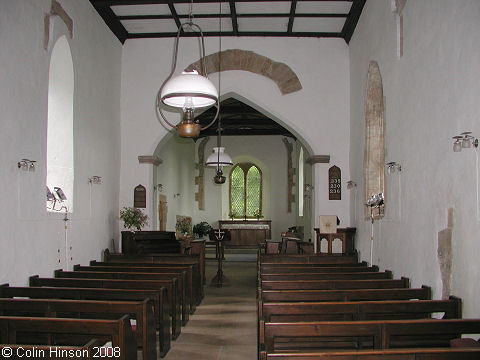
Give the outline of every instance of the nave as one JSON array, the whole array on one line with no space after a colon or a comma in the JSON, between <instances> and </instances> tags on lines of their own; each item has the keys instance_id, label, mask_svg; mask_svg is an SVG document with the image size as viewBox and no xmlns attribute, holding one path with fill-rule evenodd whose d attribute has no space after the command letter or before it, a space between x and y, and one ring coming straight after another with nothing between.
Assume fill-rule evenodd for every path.
<instances>
[{"instance_id":1,"label":"nave","mask_svg":"<svg viewBox=\"0 0 480 360\"><path fill-rule=\"evenodd\" d=\"M206 271L207 285L205 289L205 296L176 341L173 342L170 350L164 360L240 360L255 359L257 355L257 346L256 329L257 325L256 292L256 261L228 261L230 255L226 254L226 260L223 264L225 274L230 282L230 286L218 287L209 286L210 280L215 276L217 269L216 261L206 261Z\"/></svg>"}]
</instances>

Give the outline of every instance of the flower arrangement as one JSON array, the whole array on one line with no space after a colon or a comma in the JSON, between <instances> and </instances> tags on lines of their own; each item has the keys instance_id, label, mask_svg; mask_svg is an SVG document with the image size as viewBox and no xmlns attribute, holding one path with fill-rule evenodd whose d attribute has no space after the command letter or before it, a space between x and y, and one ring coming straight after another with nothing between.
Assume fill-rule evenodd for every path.
<instances>
[{"instance_id":1,"label":"flower arrangement","mask_svg":"<svg viewBox=\"0 0 480 360\"><path fill-rule=\"evenodd\" d=\"M203 221L193 226L193 234L200 238L208 234L211 228L211 227L207 222Z\"/></svg>"},{"instance_id":2,"label":"flower arrangement","mask_svg":"<svg viewBox=\"0 0 480 360\"><path fill-rule=\"evenodd\" d=\"M232 221L236 216L237 218L237 215L235 211L231 211L228 215L228 216Z\"/></svg>"},{"instance_id":3,"label":"flower arrangement","mask_svg":"<svg viewBox=\"0 0 480 360\"><path fill-rule=\"evenodd\" d=\"M128 229L135 229L139 231L146 225L148 225L148 215L144 214L140 209L133 207L124 207L120 212L120 218L124 223L124 227Z\"/></svg>"},{"instance_id":4,"label":"flower arrangement","mask_svg":"<svg viewBox=\"0 0 480 360\"><path fill-rule=\"evenodd\" d=\"M182 218L178 218L176 224L176 229L179 233L188 235L192 234L192 228L191 219L186 217L180 217Z\"/></svg>"},{"instance_id":5,"label":"flower arrangement","mask_svg":"<svg viewBox=\"0 0 480 360\"><path fill-rule=\"evenodd\" d=\"M262 215L260 210L258 209L257 209L253 212L253 216L259 220L261 218L263 218L263 215Z\"/></svg>"}]
</instances>

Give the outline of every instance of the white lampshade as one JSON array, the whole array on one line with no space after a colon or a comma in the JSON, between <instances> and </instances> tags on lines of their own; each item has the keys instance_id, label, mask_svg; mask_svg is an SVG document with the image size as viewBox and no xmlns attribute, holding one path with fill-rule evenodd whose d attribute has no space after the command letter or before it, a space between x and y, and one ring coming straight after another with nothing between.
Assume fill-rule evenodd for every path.
<instances>
[{"instance_id":1,"label":"white lampshade","mask_svg":"<svg viewBox=\"0 0 480 360\"><path fill-rule=\"evenodd\" d=\"M161 93L161 99L163 103L169 106L180 108L190 107L199 108L210 106L216 103L218 99L218 94L217 90L211 81L204 76L200 75L194 70L190 72L183 72L182 74L172 78L164 84Z\"/></svg>"},{"instance_id":2,"label":"white lampshade","mask_svg":"<svg viewBox=\"0 0 480 360\"><path fill-rule=\"evenodd\" d=\"M226 153L224 152L225 148L223 147L214 147L213 150L212 154L208 157L206 162L206 166L219 167L228 166L232 166L233 164L231 157Z\"/></svg>"},{"instance_id":3,"label":"white lampshade","mask_svg":"<svg viewBox=\"0 0 480 360\"><path fill-rule=\"evenodd\" d=\"M462 148L471 148L472 146L472 138L470 137L465 137L462 141Z\"/></svg>"},{"instance_id":4,"label":"white lampshade","mask_svg":"<svg viewBox=\"0 0 480 360\"><path fill-rule=\"evenodd\" d=\"M454 142L453 147L453 151L456 152L461 152L462 148L462 143L458 140Z\"/></svg>"}]
</instances>

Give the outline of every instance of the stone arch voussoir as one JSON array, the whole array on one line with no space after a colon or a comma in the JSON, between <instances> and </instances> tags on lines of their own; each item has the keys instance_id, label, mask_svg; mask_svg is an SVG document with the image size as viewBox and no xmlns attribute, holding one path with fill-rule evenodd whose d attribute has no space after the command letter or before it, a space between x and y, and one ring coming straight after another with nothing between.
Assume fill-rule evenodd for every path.
<instances>
[{"instance_id":1,"label":"stone arch voussoir","mask_svg":"<svg viewBox=\"0 0 480 360\"><path fill-rule=\"evenodd\" d=\"M301 90L302 86L297 76L289 66L283 63L277 62L251 51L236 49L231 49L205 56L205 65L207 74L210 74L221 71L234 70L240 70L247 71L267 77L276 83L282 94L289 94ZM202 73L201 68L201 59L187 66L186 70L196 70Z\"/></svg>"}]
</instances>

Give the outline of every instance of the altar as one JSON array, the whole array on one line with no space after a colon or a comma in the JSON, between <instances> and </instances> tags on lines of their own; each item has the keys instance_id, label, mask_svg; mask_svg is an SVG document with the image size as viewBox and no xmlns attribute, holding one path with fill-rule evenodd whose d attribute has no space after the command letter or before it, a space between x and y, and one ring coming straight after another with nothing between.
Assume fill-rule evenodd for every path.
<instances>
[{"instance_id":1,"label":"altar","mask_svg":"<svg viewBox=\"0 0 480 360\"><path fill-rule=\"evenodd\" d=\"M257 248L258 244L264 243L265 240L271 238L271 220L219 220L219 229L226 229L230 230L231 236L231 241L227 244L227 247L248 247Z\"/></svg>"}]
</instances>

